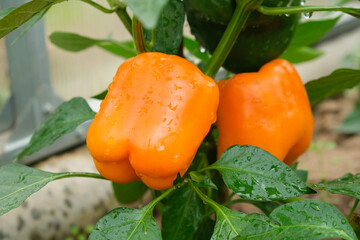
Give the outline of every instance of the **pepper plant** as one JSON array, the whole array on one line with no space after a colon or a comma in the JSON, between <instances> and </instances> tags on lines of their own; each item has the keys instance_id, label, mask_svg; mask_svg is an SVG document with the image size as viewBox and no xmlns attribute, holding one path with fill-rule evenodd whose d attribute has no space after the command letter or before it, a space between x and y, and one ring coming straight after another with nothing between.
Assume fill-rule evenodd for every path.
<instances>
[{"instance_id":1,"label":"pepper plant","mask_svg":"<svg viewBox=\"0 0 360 240\"><path fill-rule=\"evenodd\" d=\"M206 130L195 145L182 135L182 130L178 129L171 137L165 135L164 142L173 143L184 137L186 142L178 154L182 156L183 152L195 147L186 166L179 169L159 188L144 177L157 179L169 166L175 165L174 156L164 157L151 176L144 176L140 169L143 162L159 161L156 155L175 147L167 144L159 146L151 156L136 159L139 169L133 168L134 159L127 160L126 168L117 166L119 172L111 168L103 171L104 176L95 173L77 172L50 173L15 163L0 167L0 216L19 206L24 200L51 181L69 177L108 178L113 180L114 193L120 203L126 204L139 200L146 191L152 191L152 200L140 210L121 206L109 212L98 221L88 239L317 239L332 238L357 239L356 233L359 229L354 213L360 198L360 174L347 174L341 178L307 185L307 172L296 169L296 163L290 166L303 151L310 143L311 133L288 149L284 145L294 136L304 134L305 128L294 132L291 137L279 128L274 136L261 145L261 129L268 125L273 117L262 115L268 105L264 103L261 118L238 119L239 124L257 125L260 131L255 139L237 140L217 155L218 143L223 141L223 132L213 123L216 115L197 114L198 119L209 118L201 129ZM65 50L76 52L96 46L128 60L119 68L120 74L126 64L136 68L136 59L150 57L149 64L157 55L167 59L186 58L194 63L183 60L176 60L176 68L188 65L203 70L195 73L212 82L222 65L228 71L228 78L238 72L243 80L255 74L246 72L263 72L271 61L277 58L286 59L275 62L287 62L276 68L283 74L293 74L295 80L301 82L291 64L311 60L323 54L311 46L323 37L336 23L340 17L313 21L300 22L300 13L308 17L315 11L336 11L360 18L360 9L340 6L317 6L307 5L302 1L245 0L143 0L108 0L109 8L90 0L79 0L107 14L116 14L134 39L123 43L113 39L92 39L75 33L55 32L49 37L52 43ZM34 134L28 146L18 154L17 159L30 155L51 144L59 137L74 130L78 125L96 116L83 98L76 97L60 105ZM298 92L283 91L290 99L303 95L301 102L308 108L333 95L360 83L360 69L336 69L331 74L309 82ZM1 9L0 14L0 38L27 22L29 28L54 5L64 0L33 0L16 8ZM316 193L316 191L324 191L351 196L356 200L349 216L345 217L337 208L327 202L301 199L303 195ZM273 102L280 93L279 89L254 100L252 105L242 106L247 101L229 102L225 107L235 104L235 111L228 114L230 118L247 107L254 109L264 101ZM118 158L101 141L103 134L97 135L101 144L90 151L94 156L96 151L104 152L111 160L95 159L97 166L117 162ZM110 106L109 114L115 113L110 98L117 98L112 89L117 88L116 84L109 85L109 95L107 89L93 98L104 99L103 109ZM153 74L152 78L162 81L170 65L158 64L146 66L146 70ZM229 206L239 202L250 203L263 212L248 214L232 210ZM183 26L186 16L196 40L183 36ZM200 92L185 104L184 108L198 101L202 96ZM280 117L277 124L293 124L294 119ZM153 217L154 209L161 214L161 229ZM185 84L196 71L187 71L188 76L175 83ZM135 107L125 111L124 116L138 116L132 112L140 109ZM304 120L309 133L312 128L312 116ZM111 130L110 125L102 129L108 136L119 133ZM289 114L297 109L297 105L284 104ZM132 176L126 183L119 179L131 172ZM129 99L137 94L123 90L117 94L129 93ZM116 80L132 86L130 82L120 77ZM218 100L215 92L205 98ZM181 115L181 121L190 121L189 116ZM153 119L166 117L159 111ZM171 110L179 113L176 106L168 105ZM224 126L235 131L237 122L232 126ZM221 102L223 84L219 82ZM96 118L101 118L104 110L100 110ZM277 139L285 139L283 148ZM155 85L155 92L165 85ZM278 115L278 108L274 108L273 115ZM154 125L154 134L161 134ZM167 79L173 82L177 75ZM119 104L129 104L125 99ZM251 135L251 131L240 136ZM239 83L239 89L246 87ZM170 101L177 95L170 95ZM165 88L162 92L173 91ZM146 110L141 113L148 117ZM232 139L231 130L227 135ZM207 107L205 100L201 106ZM273 149L280 146L279 152ZM291 157L288 162L284 156ZM150 190L146 185L156 189ZM187 98L191 95L179 96Z\"/></svg>"}]
</instances>

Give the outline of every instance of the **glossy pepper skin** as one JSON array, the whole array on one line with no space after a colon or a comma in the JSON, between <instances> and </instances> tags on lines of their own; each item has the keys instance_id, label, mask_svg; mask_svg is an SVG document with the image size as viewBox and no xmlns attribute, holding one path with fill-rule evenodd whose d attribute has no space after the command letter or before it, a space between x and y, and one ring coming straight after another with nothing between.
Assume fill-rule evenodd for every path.
<instances>
[{"instance_id":1,"label":"glossy pepper skin","mask_svg":"<svg viewBox=\"0 0 360 240\"><path fill-rule=\"evenodd\" d=\"M208 132L211 126L216 120L216 115L219 99L219 92L216 83L210 78L204 75L195 65L180 57L161 53L144 53L126 61L121 65L108 89L108 93L93 121L87 134L87 145L98 171L107 179L124 184L140 179L148 186L153 189L160 190L171 187L179 172L182 176L190 165L200 144Z\"/></svg>"},{"instance_id":2,"label":"glossy pepper skin","mask_svg":"<svg viewBox=\"0 0 360 240\"><path fill-rule=\"evenodd\" d=\"M236 144L243 145L253 145L265 149L279 159L289 165L295 162L298 156L300 155L309 147L313 132L313 117L310 105L305 88L298 74L293 66L285 60L277 59L268 63L261 68L259 72L251 73L241 73L234 76L228 81L222 80L218 83L220 90L220 99L217 124L219 132L218 147L218 158L229 147Z\"/></svg>"},{"instance_id":3,"label":"glossy pepper skin","mask_svg":"<svg viewBox=\"0 0 360 240\"><path fill-rule=\"evenodd\" d=\"M299 21L299 15L266 16L254 10L249 17L244 27L231 51L223 65L226 69L235 73L258 71L262 65L270 61L279 57L285 50L289 44L293 36ZM236 6L235 0L184 0L187 18L191 28L191 32L203 47L212 53L218 44L232 16ZM265 0L261 5L270 7L281 6L297 6L301 4L302 0Z\"/></svg>"}]
</instances>

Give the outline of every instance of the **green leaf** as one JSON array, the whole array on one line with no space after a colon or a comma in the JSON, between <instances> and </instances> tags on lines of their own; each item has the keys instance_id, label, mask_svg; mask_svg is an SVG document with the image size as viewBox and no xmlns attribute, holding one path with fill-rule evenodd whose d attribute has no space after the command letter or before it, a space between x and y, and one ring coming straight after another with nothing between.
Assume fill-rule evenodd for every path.
<instances>
[{"instance_id":1,"label":"green leaf","mask_svg":"<svg viewBox=\"0 0 360 240\"><path fill-rule=\"evenodd\" d=\"M334 194L339 194L346 195L354 197L358 199L360 199L360 173L354 175L350 173L346 173L343 177L331 181L318 183L313 185L314 188L320 190L324 190Z\"/></svg>"},{"instance_id":2,"label":"green leaf","mask_svg":"<svg viewBox=\"0 0 360 240\"><path fill-rule=\"evenodd\" d=\"M282 200L297 197L307 193L315 192L306 186L291 168L263 149L253 146L247 145L243 146L235 145L226 150L217 162L208 167L210 169L216 169L222 174L225 184L235 193L241 197L256 200Z\"/></svg>"},{"instance_id":3,"label":"green leaf","mask_svg":"<svg viewBox=\"0 0 360 240\"><path fill-rule=\"evenodd\" d=\"M183 30L185 18L185 11L184 4L179 0L169 0L162 12L160 16L158 24L156 25L155 34L155 43L153 51L156 52L160 52L174 55L178 54L182 39L183 34ZM151 40L151 30L145 30L145 39L149 41Z\"/></svg>"},{"instance_id":4,"label":"green leaf","mask_svg":"<svg viewBox=\"0 0 360 240\"><path fill-rule=\"evenodd\" d=\"M216 190L218 190L218 187L213 183L209 177L205 175L202 180L198 181L193 179L193 177L191 173L190 174L190 175L193 180L191 180L194 186L201 187L208 187L212 188Z\"/></svg>"},{"instance_id":5,"label":"green leaf","mask_svg":"<svg viewBox=\"0 0 360 240\"><path fill-rule=\"evenodd\" d=\"M311 105L315 104L325 99L346 89L354 87L360 83L360 70L350 69L337 69L328 76L322 77L316 80L313 80L305 84L306 89Z\"/></svg>"},{"instance_id":6,"label":"green leaf","mask_svg":"<svg viewBox=\"0 0 360 240\"><path fill-rule=\"evenodd\" d=\"M0 10L0 20L10 13L17 8L14 7L10 7L5 9Z\"/></svg>"},{"instance_id":7,"label":"green leaf","mask_svg":"<svg viewBox=\"0 0 360 240\"><path fill-rule=\"evenodd\" d=\"M137 53L133 45L132 41L119 42L111 39L106 39L102 40L90 38L73 33L59 32L54 32L49 37L51 42L58 47L65 50L75 52L82 51L91 47L97 46L105 50L122 57L127 58L133 57L137 55Z\"/></svg>"},{"instance_id":8,"label":"green leaf","mask_svg":"<svg viewBox=\"0 0 360 240\"><path fill-rule=\"evenodd\" d=\"M187 37L185 37L183 38L184 46L190 53L190 54L194 56L202 61L206 62L210 60L210 56L208 53L200 51L200 47L198 42L194 40Z\"/></svg>"},{"instance_id":9,"label":"green leaf","mask_svg":"<svg viewBox=\"0 0 360 240\"><path fill-rule=\"evenodd\" d=\"M197 196L195 192L190 189L188 185L186 185L178 189L169 197L163 210L162 221L162 235L164 240L172 239L181 240L185 240L192 239L195 234L200 226L202 222L205 212L204 204L201 199Z\"/></svg>"},{"instance_id":10,"label":"green leaf","mask_svg":"<svg viewBox=\"0 0 360 240\"><path fill-rule=\"evenodd\" d=\"M243 236L250 235L254 234L258 232L265 232L277 227L269 218L262 214L255 213L251 214L246 214L241 212L237 212L220 205L215 208L216 214L216 223L214 231L211 240L225 240L232 239L238 236Z\"/></svg>"},{"instance_id":11,"label":"green leaf","mask_svg":"<svg viewBox=\"0 0 360 240\"><path fill-rule=\"evenodd\" d=\"M25 156L30 155L51 144L57 139L63 135L72 132L77 126L86 121L94 118L95 114L88 105L85 99L77 97L61 104L45 121L35 132L26 148L17 156L17 159L23 158Z\"/></svg>"},{"instance_id":12,"label":"green leaf","mask_svg":"<svg viewBox=\"0 0 360 240\"><path fill-rule=\"evenodd\" d=\"M208 217L203 220L192 240L205 240L210 239L214 230L215 225L215 221L213 220L209 217Z\"/></svg>"},{"instance_id":13,"label":"green leaf","mask_svg":"<svg viewBox=\"0 0 360 240\"><path fill-rule=\"evenodd\" d=\"M354 109L346 118L339 127L336 128L336 131L343 133L352 134L360 133L360 103L357 103Z\"/></svg>"},{"instance_id":14,"label":"green leaf","mask_svg":"<svg viewBox=\"0 0 360 240\"><path fill-rule=\"evenodd\" d=\"M26 26L18 36L12 41L11 45L14 45L21 37L37 23L45 14L49 9L49 8L46 9L37 14L32 18L30 20Z\"/></svg>"},{"instance_id":15,"label":"green leaf","mask_svg":"<svg viewBox=\"0 0 360 240\"><path fill-rule=\"evenodd\" d=\"M268 216L269 216L272 211L276 208L282 205L281 203L273 201L257 201L251 200L243 199L242 198L243 202L251 204L255 206L261 210L262 212Z\"/></svg>"},{"instance_id":16,"label":"green leaf","mask_svg":"<svg viewBox=\"0 0 360 240\"><path fill-rule=\"evenodd\" d=\"M144 27L144 28L151 29L155 27L157 23L162 10L168 2L170 0L145 0L147 1L141 0L124 0L123 2L132 10L134 14L141 22Z\"/></svg>"},{"instance_id":17,"label":"green leaf","mask_svg":"<svg viewBox=\"0 0 360 240\"><path fill-rule=\"evenodd\" d=\"M70 172L54 173L42 171L40 170L23 165L14 163L6 165L0 167L0 216L6 213L12 209L17 207L21 205L29 196L39 190L51 181L62 178L71 177L88 177L99 178L103 179L102 175L91 173L76 173Z\"/></svg>"},{"instance_id":18,"label":"green leaf","mask_svg":"<svg viewBox=\"0 0 360 240\"><path fill-rule=\"evenodd\" d=\"M307 47L290 47L286 49L285 53L280 56L280 58L287 60L292 63L294 64L297 63L305 62L311 60L312 60L322 55L324 53L321 51L313 48Z\"/></svg>"},{"instance_id":19,"label":"green leaf","mask_svg":"<svg viewBox=\"0 0 360 240\"><path fill-rule=\"evenodd\" d=\"M98 100L103 100L106 96L108 92L108 90L104 90L104 91L96 95L91 97L91 98L100 99Z\"/></svg>"},{"instance_id":20,"label":"green leaf","mask_svg":"<svg viewBox=\"0 0 360 240\"><path fill-rule=\"evenodd\" d=\"M247 235L246 239L294 239L294 235L298 239L314 240L328 238L340 238L352 240L357 239L354 232L346 219L338 209L328 203L314 200L306 200L302 201L298 201L286 204L275 209L270 215L270 217L282 225L272 229L269 231L260 231L253 235Z\"/></svg>"},{"instance_id":21,"label":"green leaf","mask_svg":"<svg viewBox=\"0 0 360 240\"><path fill-rule=\"evenodd\" d=\"M161 234L160 229L153 217L153 209L154 205L150 203L146 206L140 209L133 209L125 207L116 208L109 212L97 222L94 229L89 236L89 240L110 239L128 239L126 240L135 239L142 239L161 240Z\"/></svg>"},{"instance_id":22,"label":"green leaf","mask_svg":"<svg viewBox=\"0 0 360 240\"><path fill-rule=\"evenodd\" d=\"M58 174L46 172L32 168L19 164L9 164L0 167L0 215L2 215L14 208L16 208L22 204L30 195L36 192L46 185L49 181L55 180Z\"/></svg>"},{"instance_id":23,"label":"green leaf","mask_svg":"<svg viewBox=\"0 0 360 240\"><path fill-rule=\"evenodd\" d=\"M33 0L22 5L12 11L0 20L0 38L4 37L5 36L25 23L39 13L49 8L53 5L61 2L65 0Z\"/></svg>"},{"instance_id":24,"label":"green leaf","mask_svg":"<svg viewBox=\"0 0 360 240\"><path fill-rule=\"evenodd\" d=\"M135 181L127 184L121 184L113 182L112 181L112 185L114 192L116 198L119 203L128 204L132 203L136 201L142 197L148 189L148 188L143 182L139 181Z\"/></svg>"},{"instance_id":25,"label":"green leaf","mask_svg":"<svg viewBox=\"0 0 360 240\"><path fill-rule=\"evenodd\" d=\"M299 178L304 182L306 182L308 178L308 171L304 170L297 170L295 171Z\"/></svg>"},{"instance_id":26,"label":"green leaf","mask_svg":"<svg viewBox=\"0 0 360 240\"><path fill-rule=\"evenodd\" d=\"M307 21L300 24L299 25L296 30L295 34L289 46L289 48L298 47L302 47L311 45L317 42L330 30L331 30L340 18L341 17L336 17L338 18L312 21Z\"/></svg>"}]
</instances>

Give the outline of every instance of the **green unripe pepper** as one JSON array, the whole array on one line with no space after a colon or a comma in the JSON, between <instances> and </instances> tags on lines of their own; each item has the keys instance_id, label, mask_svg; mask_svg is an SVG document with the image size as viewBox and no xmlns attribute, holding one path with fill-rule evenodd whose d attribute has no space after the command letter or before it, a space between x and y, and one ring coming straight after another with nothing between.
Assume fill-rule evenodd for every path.
<instances>
[{"instance_id":1,"label":"green unripe pepper","mask_svg":"<svg viewBox=\"0 0 360 240\"><path fill-rule=\"evenodd\" d=\"M234 73L258 71L262 65L280 56L285 50L289 44L294 34L300 18L298 14L274 16L266 16L254 10L249 17L244 27L231 51L223 65L226 69ZM236 6L235 0L184 0L187 17L192 33L201 45L211 53L215 50L231 18ZM304 0L264 0L262 5L270 7L299 6Z\"/></svg>"}]
</instances>

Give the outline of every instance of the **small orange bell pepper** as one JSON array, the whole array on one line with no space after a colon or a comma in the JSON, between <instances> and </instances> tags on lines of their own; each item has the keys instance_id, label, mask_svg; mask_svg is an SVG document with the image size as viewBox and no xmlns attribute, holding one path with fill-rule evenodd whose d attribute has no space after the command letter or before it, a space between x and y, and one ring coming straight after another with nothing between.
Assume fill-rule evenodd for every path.
<instances>
[{"instance_id":1,"label":"small orange bell pepper","mask_svg":"<svg viewBox=\"0 0 360 240\"><path fill-rule=\"evenodd\" d=\"M219 98L218 88L214 80L206 76L192 63L180 57L158 53L144 53L126 61L121 65L108 89L108 94L101 104L101 107L89 129L87 137L87 145L98 171L107 179L123 184L141 179L148 187L159 190L171 187L178 173L182 175L186 172L192 161L200 144L215 121Z\"/></svg>"},{"instance_id":2,"label":"small orange bell pepper","mask_svg":"<svg viewBox=\"0 0 360 240\"><path fill-rule=\"evenodd\" d=\"M243 145L254 145L268 151L286 164L291 165L310 145L313 132L313 117L310 105L305 88L298 74L292 64L283 59L276 59L266 64L256 73L243 73L235 75L228 81L222 80L218 83L220 90L220 99L217 124L219 132L218 147L218 158L229 147L236 144Z\"/></svg>"}]
</instances>

